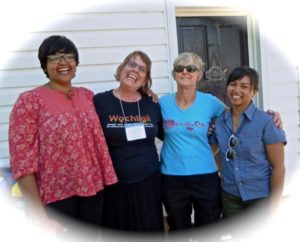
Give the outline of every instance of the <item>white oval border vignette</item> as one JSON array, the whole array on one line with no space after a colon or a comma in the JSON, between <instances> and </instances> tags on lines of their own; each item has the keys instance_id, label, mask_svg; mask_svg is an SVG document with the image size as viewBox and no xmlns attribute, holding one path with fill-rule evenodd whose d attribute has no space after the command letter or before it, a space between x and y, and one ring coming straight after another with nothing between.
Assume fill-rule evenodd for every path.
<instances>
[{"instance_id":1,"label":"white oval border vignette","mask_svg":"<svg viewBox=\"0 0 300 242\"><path fill-rule=\"evenodd\" d=\"M57 14L80 9L97 4L115 4L119 0L88 0L70 1L52 0L47 2L39 0L11 0L9 1L2 1L0 5L0 28L1 32L0 47L0 68L6 64L6 59L9 55L9 50L22 45L24 39L28 40L26 36L32 29L39 29L46 25L50 24ZM209 0L211 1L203 1L204 5L221 6L227 5L245 8L251 8L255 13L260 21L263 21L263 33L268 36L281 51L285 53L285 57L299 68L300 66L300 30L297 24L300 23L300 13L296 0L287 0L278 5L269 1L253 0L247 5L239 3L243 1ZM287 240L290 241L298 241L297 227L296 226L300 208L299 195L296 184L300 184L300 180L297 175L293 184L292 198L280 211L278 218L268 226L257 232L261 239L277 241ZM33 240L40 241L39 234L44 241L48 239L42 234L37 233L31 227L25 224L21 214L13 209L9 205L1 203L0 208L0 237L1 241L13 241L9 239L14 237L14 241L26 240L27 236ZM245 239L242 241L252 241L253 238L258 238L254 231L248 228L245 229ZM226 236L219 241L232 241ZM185 1L195 3L199 6L199 1L189 0ZM284 30L277 26L285 26Z\"/></svg>"}]
</instances>

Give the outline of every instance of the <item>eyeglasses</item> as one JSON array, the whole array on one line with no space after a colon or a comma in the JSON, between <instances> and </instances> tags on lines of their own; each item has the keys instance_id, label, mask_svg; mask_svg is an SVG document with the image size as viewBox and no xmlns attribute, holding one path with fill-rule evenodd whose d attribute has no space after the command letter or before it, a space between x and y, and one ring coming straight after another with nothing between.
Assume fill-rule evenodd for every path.
<instances>
[{"instance_id":1,"label":"eyeglasses","mask_svg":"<svg viewBox=\"0 0 300 242\"><path fill-rule=\"evenodd\" d=\"M236 151L232 148L236 148L239 144L239 142L238 138L233 135L231 135L229 139L228 144L229 147L227 151L226 152L226 161L228 161L234 159L236 155Z\"/></svg>"},{"instance_id":2,"label":"eyeglasses","mask_svg":"<svg viewBox=\"0 0 300 242\"><path fill-rule=\"evenodd\" d=\"M182 66L184 65L178 65L174 67L174 71L178 73L180 73L184 71L185 68L187 72L192 73L198 70L196 66L194 65Z\"/></svg>"},{"instance_id":3,"label":"eyeglasses","mask_svg":"<svg viewBox=\"0 0 300 242\"><path fill-rule=\"evenodd\" d=\"M131 68L136 69L134 68L138 68L139 71L143 73L146 73L147 72L146 67L139 65L135 62L133 61L128 61L127 65Z\"/></svg>"},{"instance_id":4,"label":"eyeglasses","mask_svg":"<svg viewBox=\"0 0 300 242\"><path fill-rule=\"evenodd\" d=\"M60 63L63 58L66 62L68 62L69 63L75 61L75 54L71 53L63 55L51 55L47 56L47 57L48 62L55 64L56 64Z\"/></svg>"}]
</instances>

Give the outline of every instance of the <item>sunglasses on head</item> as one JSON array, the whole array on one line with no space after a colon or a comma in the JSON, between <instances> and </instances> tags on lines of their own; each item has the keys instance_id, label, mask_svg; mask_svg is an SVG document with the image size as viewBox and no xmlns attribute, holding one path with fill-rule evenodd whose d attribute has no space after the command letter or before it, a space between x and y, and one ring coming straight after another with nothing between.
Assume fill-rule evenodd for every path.
<instances>
[{"instance_id":1,"label":"sunglasses on head","mask_svg":"<svg viewBox=\"0 0 300 242\"><path fill-rule=\"evenodd\" d=\"M196 66L194 65L190 65L184 66L182 65L178 65L174 67L174 71L178 73L180 73L184 71L185 68L187 72L192 73L198 70Z\"/></svg>"},{"instance_id":2,"label":"sunglasses on head","mask_svg":"<svg viewBox=\"0 0 300 242\"><path fill-rule=\"evenodd\" d=\"M228 161L234 159L236 155L236 151L233 149L235 148L239 145L239 141L238 138L233 135L231 135L228 141L228 145L229 147L227 151L226 152L226 160Z\"/></svg>"}]
</instances>

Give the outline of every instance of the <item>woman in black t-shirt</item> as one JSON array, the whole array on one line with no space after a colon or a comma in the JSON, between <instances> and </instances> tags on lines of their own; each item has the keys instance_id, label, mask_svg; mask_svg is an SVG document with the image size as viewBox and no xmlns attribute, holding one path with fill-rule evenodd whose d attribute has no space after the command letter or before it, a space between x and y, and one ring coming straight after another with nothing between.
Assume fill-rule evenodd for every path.
<instances>
[{"instance_id":1,"label":"woman in black t-shirt","mask_svg":"<svg viewBox=\"0 0 300 242\"><path fill-rule=\"evenodd\" d=\"M144 53L140 51L134 51L127 56L117 69L115 76L120 85L115 89L95 95L94 102L106 139L111 157L113 161L113 165L119 180L117 184L106 188L104 198L104 213L102 225L104 227L130 231L148 232L163 231L163 218L161 194L161 176L159 168L160 165L155 142L156 137L162 138L163 133L162 128L162 118L159 104L152 101L150 97L145 94L150 87L152 82L151 77L151 62L148 56Z\"/></svg>"}]
</instances>

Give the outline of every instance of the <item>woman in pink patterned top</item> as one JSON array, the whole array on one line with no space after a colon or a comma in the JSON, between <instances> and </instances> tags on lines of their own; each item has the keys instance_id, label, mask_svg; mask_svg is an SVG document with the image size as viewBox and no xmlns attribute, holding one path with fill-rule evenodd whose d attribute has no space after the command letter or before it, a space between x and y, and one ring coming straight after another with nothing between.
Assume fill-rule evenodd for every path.
<instances>
[{"instance_id":1,"label":"woman in pink patterned top","mask_svg":"<svg viewBox=\"0 0 300 242\"><path fill-rule=\"evenodd\" d=\"M43 70L49 81L43 85L21 94L13 107L10 118L9 133L10 162L13 178L16 179L25 198L28 202L31 211L39 224L47 223L51 228L61 228L66 224L48 218L52 214L48 212L50 208L88 224L99 225L101 221L103 193L104 186L116 183L117 179L99 120L94 108L92 91L79 87L73 87L71 81L75 75L79 60L78 52L73 42L63 36L50 36L44 40L39 49L38 56Z\"/></svg>"}]
</instances>

